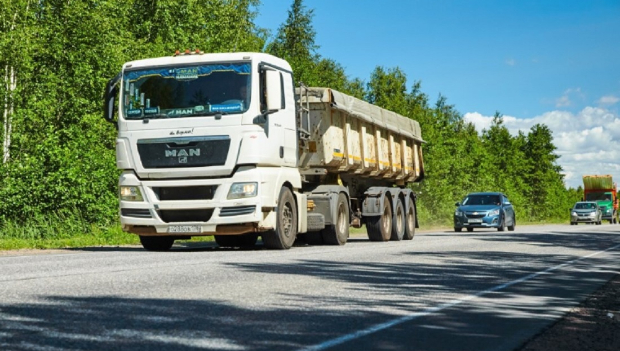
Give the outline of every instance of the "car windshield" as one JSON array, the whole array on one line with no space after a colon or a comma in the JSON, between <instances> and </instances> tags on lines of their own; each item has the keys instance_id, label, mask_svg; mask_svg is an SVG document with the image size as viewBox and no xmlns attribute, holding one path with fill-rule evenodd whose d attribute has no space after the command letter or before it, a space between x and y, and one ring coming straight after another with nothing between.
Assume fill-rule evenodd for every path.
<instances>
[{"instance_id":1,"label":"car windshield","mask_svg":"<svg viewBox=\"0 0 620 351\"><path fill-rule=\"evenodd\" d=\"M500 196L496 195L470 195L463 200L463 205L500 205L501 203Z\"/></svg>"},{"instance_id":2,"label":"car windshield","mask_svg":"<svg viewBox=\"0 0 620 351\"><path fill-rule=\"evenodd\" d=\"M216 64L175 67L162 67L124 71L123 80L123 111L126 119L172 118L199 116L214 114L240 113L246 111L249 105L250 87L250 75L251 67L250 63L222 63Z\"/></svg>"},{"instance_id":3,"label":"car windshield","mask_svg":"<svg viewBox=\"0 0 620 351\"><path fill-rule=\"evenodd\" d=\"M578 203L575 205L575 209L595 209L596 207L596 205L592 203Z\"/></svg>"}]
</instances>

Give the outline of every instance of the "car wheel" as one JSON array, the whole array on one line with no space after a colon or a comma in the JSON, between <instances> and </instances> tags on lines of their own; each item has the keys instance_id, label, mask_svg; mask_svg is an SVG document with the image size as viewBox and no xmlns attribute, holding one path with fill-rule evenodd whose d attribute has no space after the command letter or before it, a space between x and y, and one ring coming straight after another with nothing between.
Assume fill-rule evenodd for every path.
<instances>
[{"instance_id":1,"label":"car wheel","mask_svg":"<svg viewBox=\"0 0 620 351\"><path fill-rule=\"evenodd\" d=\"M474 230L474 228L467 228L468 233L469 232L473 232Z\"/></svg>"},{"instance_id":2,"label":"car wheel","mask_svg":"<svg viewBox=\"0 0 620 351\"><path fill-rule=\"evenodd\" d=\"M512 224L511 226L508 226L508 230L510 231L514 231L516 226L516 219L517 218L513 217Z\"/></svg>"},{"instance_id":3,"label":"car wheel","mask_svg":"<svg viewBox=\"0 0 620 351\"><path fill-rule=\"evenodd\" d=\"M462 230L462 228L459 228L455 227L454 230L456 232L461 232Z\"/></svg>"},{"instance_id":4,"label":"car wheel","mask_svg":"<svg viewBox=\"0 0 620 351\"><path fill-rule=\"evenodd\" d=\"M503 217L500 225L497 229L497 230L501 232L505 231L506 227L505 220Z\"/></svg>"}]
</instances>

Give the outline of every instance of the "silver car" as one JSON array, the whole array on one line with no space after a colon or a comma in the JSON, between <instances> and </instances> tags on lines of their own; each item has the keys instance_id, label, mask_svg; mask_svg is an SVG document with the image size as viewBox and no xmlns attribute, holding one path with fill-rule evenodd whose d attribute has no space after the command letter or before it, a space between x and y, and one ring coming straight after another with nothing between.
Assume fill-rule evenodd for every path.
<instances>
[{"instance_id":1,"label":"silver car","mask_svg":"<svg viewBox=\"0 0 620 351\"><path fill-rule=\"evenodd\" d=\"M594 223L598 225L602 224L602 212L600 208L596 202L583 201L575 203L575 204L571 210L571 219L570 221L571 225L576 225L579 223Z\"/></svg>"}]
</instances>

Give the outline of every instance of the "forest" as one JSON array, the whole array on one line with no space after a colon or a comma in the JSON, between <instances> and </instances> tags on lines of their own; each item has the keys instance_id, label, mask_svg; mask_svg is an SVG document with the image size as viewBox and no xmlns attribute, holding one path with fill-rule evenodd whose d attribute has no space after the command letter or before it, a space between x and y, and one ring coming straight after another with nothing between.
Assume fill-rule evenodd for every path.
<instances>
[{"instance_id":1,"label":"forest","mask_svg":"<svg viewBox=\"0 0 620 351\"><path fill-rule=\"evenodd\" d=\"M503 124L502 115L498 110L490 127L479 133L444 96L430 97L424 93L421 82L405 75L399 67L383 67L379 61L367 80L348 76L341 64L320 54L320 43L316 42L311 1L289 0L287 20L274 33L253 23L260 10L260 0L196 0L192 1L150 0L0 0L0 111L2 150L0 169L0 240L12 237L42 238L51 235L68 235L103 232L118 227L118 172L115 161L115 128L102 118L103 94L107 81L119 72L124 61L171 55L176 49L197 48L205 52L266 52L286 59L293 68L296 81L311 86L330 87L416 120L421 124L426 175L422 183L410 186L418 194L420 227L451 226L454 204L471 191L502 191L510 198L516 210L518 222L568 221L568 209L582 196L581 189L566 189L550 129L542 124L533 126L528 132L512 136Z\"/></svg>"}]
</instances>

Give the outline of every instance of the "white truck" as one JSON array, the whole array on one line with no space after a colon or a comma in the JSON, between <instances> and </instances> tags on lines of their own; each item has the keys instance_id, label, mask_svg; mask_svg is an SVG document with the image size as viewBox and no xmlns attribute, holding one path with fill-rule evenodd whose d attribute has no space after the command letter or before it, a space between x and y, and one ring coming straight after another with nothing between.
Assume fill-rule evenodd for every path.
<instances>
[{"instance_id":1,"label":"white truck","mask_svg":"<svg viewBox=\"0 0 620 351\"><path fill-rule=\"evenodd\" d=\"M350 226L360 227L365 223L369 239L373 241L411 240L418 225L415 193L405 185L423 179L422 138L418 122L328 88L295 87L290 65L282 59L263 53L235 53L207 54L187 51L167 57L139 60L124 64L120 73L108 82L105 93L104 118L117 126L116 161L119 170L120 222L124 231L139 235L143 247L148 250L169 250L176 239L213 235L221 247L243 247L256 245L259 235L265 247L272 249L289 249L298 237L313 245L344 245L348 239Z\"/></svg>"}]
</instances>

